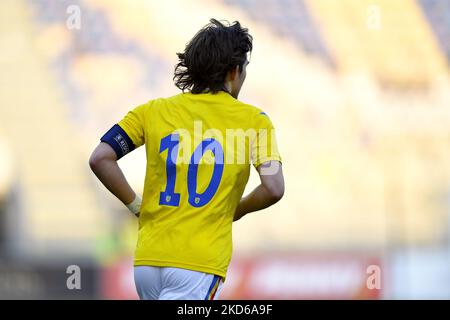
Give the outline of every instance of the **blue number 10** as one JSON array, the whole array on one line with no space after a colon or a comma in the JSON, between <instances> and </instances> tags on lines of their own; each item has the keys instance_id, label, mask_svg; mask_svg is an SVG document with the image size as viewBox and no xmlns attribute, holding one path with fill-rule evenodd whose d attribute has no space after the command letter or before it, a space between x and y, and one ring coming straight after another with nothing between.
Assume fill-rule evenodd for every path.
<instances>
[{"instance_id":1,"label":"blue number 10","mask_svg":"<svg viewBox=\"0 0 450 320\"><path fill-rule=\"evenodd\" d=\"M211 137L202 141L197 147L191 157L188 169L187 182L188 192L189 196L188 200L189 204L195 207L201 207L207 204L214 196L219 186L223 172L224 160L223 149L220 143ZM178 152L179 134L172 134L162 138L160 145L160 154L167 149L168 153L166 164L167 185L165 191L161 192L159 203L160 205L179 206L180 198L180 193L175 193L176 169L176 160ZM213 175L208 186L204 192L200 194L196 192L197 184L198 163L207 149L213 152L215 159Z\"/></svg>"}]
</instances>

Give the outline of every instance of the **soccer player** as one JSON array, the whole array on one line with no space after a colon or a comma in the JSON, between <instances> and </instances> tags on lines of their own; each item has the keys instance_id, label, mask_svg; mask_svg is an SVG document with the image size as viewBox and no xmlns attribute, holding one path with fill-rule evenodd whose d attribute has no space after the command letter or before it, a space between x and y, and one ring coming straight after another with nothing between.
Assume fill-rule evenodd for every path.
<instances>
[{"instance_id":1,"label":"soccer player","mask_svg":"<svg viewBox=\"0 0 450 320\"><path fill-rule=\"evenodd\" d=\"M101 182L139 218L139 226L137 246L135 251L134 272L136 288L141 299L217 299L226 275L232 252L232 223L248 213L267 208L280 200L284 193L284 180L273 127L269 118L261 109L242 102L237 99L246 76L247 58L252 49L252 36L237 21L232 24L211 19L209 24L202 28L187 45L183 53L178 53L179 62L175 68L174 82L183 92L171 97L151 100L135 108L103 135L99 144L90 157L90 167ZM146 148L147 163L143 195L142 199L132 190L117 163L118 159L142 145ZM250 173L250 163L259 173L261 184L245 197L241 198Z\"/></svg>"}]
</instances>

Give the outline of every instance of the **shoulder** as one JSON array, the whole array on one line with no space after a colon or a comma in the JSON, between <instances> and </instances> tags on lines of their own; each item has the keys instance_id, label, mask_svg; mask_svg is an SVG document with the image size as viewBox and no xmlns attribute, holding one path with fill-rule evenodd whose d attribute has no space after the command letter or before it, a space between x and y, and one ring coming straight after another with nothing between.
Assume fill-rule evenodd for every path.
<instances>
[{"instance_id":1,"label":"shoulder","mask_svg":"<svg viewBox=\"0 0 450 320\"><path fill-rule=\"evenodd\" d=\"M243 108L252 115L254 116L263 115L267 116L267 115L263 109L259 107L252 104L246 103L242 101L236 99L235 102L238 105L242 108Z\"/></svg>"},{"instance_id":2,"label":"shoulder","mask_svg":"<svg viewBox=\"0 0 450 320\"><path fill-rule=\"evenodd\" d=\"M145 102L135 107L132 111L133 112L144 116L150 112L155 111L173 102L178 99L176 94L176 96L168 97L160 97L148 100Z\"/></svg>"},{"instance_id":3,"label":"shoulder","mask_svg":"<svg viewBox=\"0 0 450 320\"><path fill-rule=\"evenodd\" d=\"M256 127L261 127L272 126L272 123L269 117L266 112L262 109L256 106L247 103L241 102L239 100L239 104L243 107L241 108L245 108L248 113L249 119L253 124Z\"/></svg>"},{"instance_id":4,"label":"shoulder","mask_svg":"<svg viewBox=\"0 0 450 320\"><path fill-rule=\"evenodd\" d=\"M159 97L148 101L145 105L147 109L157 109L175 105L179 104L183 99L183 96L181 92L180 94L178 94L166 97Z\"/></svg>"},{"instance_id":5,"label":"shoulder","mask_svg":"<svg viewBox=\"0 0 450 320\"><path fill-rule=\"evenodd\" d=\"M164 104L181 101L182 100L184 99L184 95L183 93L179 93L177 94L165 97L160 97L151 101L155 102L153 103L160 104Z\"/></svg>"}]
</instances>

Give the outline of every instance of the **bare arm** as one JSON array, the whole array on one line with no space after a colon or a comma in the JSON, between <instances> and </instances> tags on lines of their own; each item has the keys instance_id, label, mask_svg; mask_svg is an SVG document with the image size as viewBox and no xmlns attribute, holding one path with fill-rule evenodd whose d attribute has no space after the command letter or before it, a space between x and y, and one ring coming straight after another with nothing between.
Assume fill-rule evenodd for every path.
<instances>
[{"instance_id":1,"label":"bare arm","mask_svg":"<svg viewBox=\"0 0 450 320\"><path fill-rule=\"evenodd\" d=\"M101 142L93 152L89 160L89 164L92 170L105 187L121 201L126 205L130 204L135 199L136 195L130 186L117 163L117 157L115 152L107 143Z\"/></svg>"},{"instance_id":2,"label":"bare arm","mask_svg":"<svg viewBox=\"0 0 450 320\"><path fill-rule=\"evenodd\" d=\"M284 196L284 180L281 163L277 161L270 161L260 165L256 168L260 177L261 184L245 197L242 198L236 210L233 221L237 221L238 220L248 213L264 209L278 202ZM267 174L267 169L271 168L276 170L272 170L271 174Z\"/></svg>"}]
</instances>

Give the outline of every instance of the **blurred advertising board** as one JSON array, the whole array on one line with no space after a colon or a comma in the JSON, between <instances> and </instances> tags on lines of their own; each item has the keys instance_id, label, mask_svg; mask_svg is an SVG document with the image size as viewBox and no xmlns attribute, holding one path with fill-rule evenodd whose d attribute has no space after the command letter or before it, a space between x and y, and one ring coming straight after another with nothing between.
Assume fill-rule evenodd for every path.
<instances>
[{"instance_id":1,"label":"blurred advertising board","mask_svg":"<svg viewBox=\"0 0 450 320\"><path fill-rule=\"evenodd\" d=\"M89 265L75 265L71 260L66 263L44 264L38 264L31 262L6 262L0 260L0 299L94 299L98 298L97 285L97 267Z\"/></svg>"},{"instance_id":2,"label":"blurred advertising board","mask_svg":"<svg viewBox=\"0 0 450 320\"><path fill-rule=\"evenodd\" d=\"M101 299L115 299L126 300L139 299L134 284L133 259L131 258L125 258L103 267L100 280L101 286Z\"/></svg>"},{"instance_id":3,"label":"blurred advertising board","mask_svg":"<svg viewBox=\"0 0 450 320\"><path fill-rule=\"evenodd\" d=\"M262 255L254 256L234 255L228 273L221 295L221 299L381 299L383 287L383 275L375 273L382 272L381 257L377 255L367 255L359 253L327 254L267 253ZM104 268L101 277L101 293L103 299L137 299L133 276L132 260L128 258L112 264Z\"/></svg>"},{"instance_id":4,"label":"blurred advertising board","mask_svg":"<svg viewBox=\"0 0 450 320\"><path fill-rule=\"evenodd\" d=\"M234 256L232 261L221 297L223 299L381 299L383 284L381 258L376 255L354 254L350 253L336 254L310 254L287 253L283 254L267 254L256 256Z\"/></svg>"}]
</instances>

